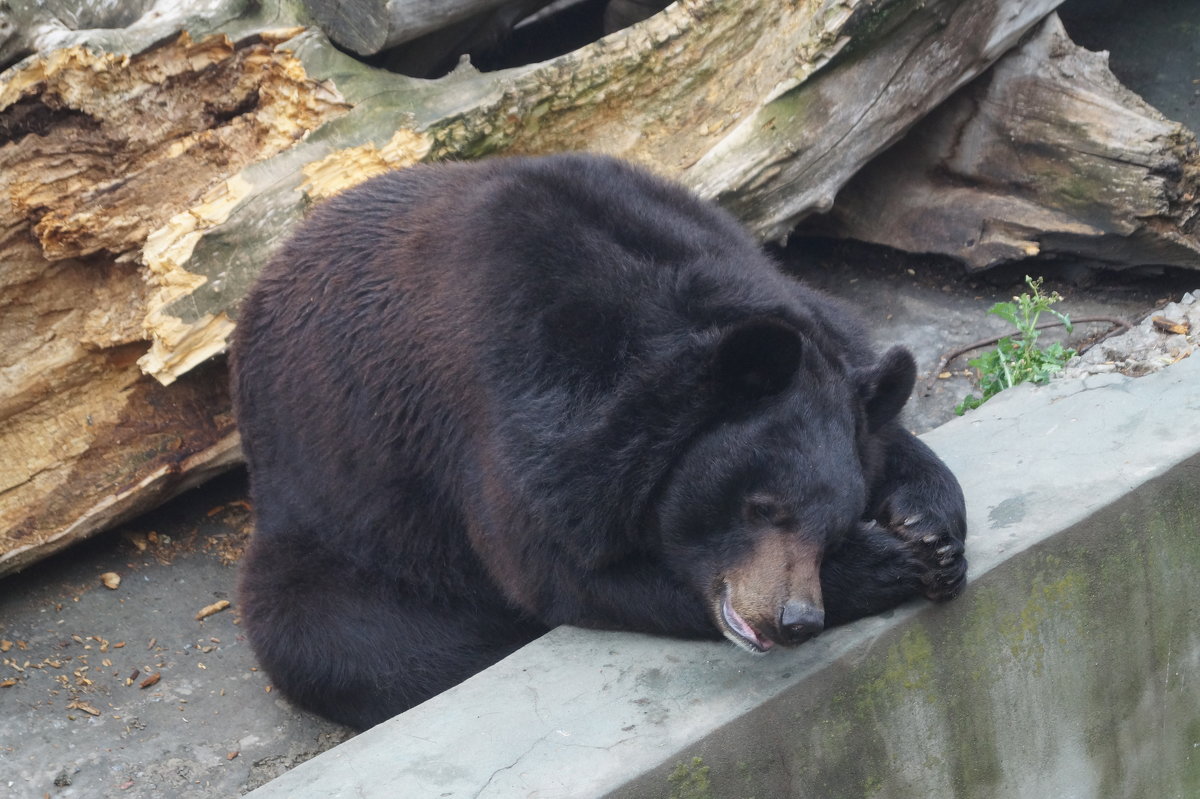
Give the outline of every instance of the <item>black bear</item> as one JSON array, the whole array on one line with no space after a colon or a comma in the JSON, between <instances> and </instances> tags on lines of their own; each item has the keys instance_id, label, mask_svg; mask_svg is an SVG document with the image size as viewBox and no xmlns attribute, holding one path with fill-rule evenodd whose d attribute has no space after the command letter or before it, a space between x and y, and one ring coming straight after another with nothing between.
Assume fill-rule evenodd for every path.
<instances>
[{"instance_id":1,"label":"black bear","mask_svg":"<svg viewBox=\"0 0 1200 799\"><path fill-rule=\"evenodd\" d=\"M959 484L940 460L895 420L915 382L915 361L902 347L876 355L849 310L783 274L728 214L661 179L612 158L578 154L415 167L377 177L319 206L264 270L242 306L232 352L236 406L257 524L244 563L240 591L247 636L274 683L299 705L358 728L373 725L466 678L558 624L691 637L725 637L751 652L800 643L826 627L888 609L913 596L950 599L965 583L965 507Z\"/></svg>"}]
</instances>

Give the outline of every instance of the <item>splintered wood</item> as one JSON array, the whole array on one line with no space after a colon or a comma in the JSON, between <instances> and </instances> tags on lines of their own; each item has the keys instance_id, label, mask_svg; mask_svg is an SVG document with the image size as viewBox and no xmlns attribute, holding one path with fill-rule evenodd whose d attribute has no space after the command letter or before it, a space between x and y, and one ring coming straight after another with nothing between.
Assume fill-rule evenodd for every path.
<instances>
[{"instance_id":1,"label":"splintered wood","mask_svg":"<svg viewBox=\"0 0 1200 799\"><path fill-rule=\"evenodd\" d=\"M243 167L278 153L345 107L328 88L307 78L297 58L276 46L295 30L235 42L219 34L194 42L185 34L133 56L73 47L41 54L0 75L0 365L0 576L152 505L237 460L237 443L223 371L209 367L168 388L144 376L137 362L148 352L146 321L156 305L205 281L176 269L165 244L220 220L212 205ZM157 259L151 264L145 253L150 240L157 242Z\"/></svg>"},{"instance_id":2,"label":"splintered wood","mask_svg":"<svg viewBox=\"0 0 1200 799\"><path fill-rule=\"evenodd\" d=\"M85 701L76 699L71 701L66 705L67 709L77 709L95 717L101 715L101 711L93 705Z\"/></svg>"},{"instance_id":3,"label":"splintered wood","mask_svg":"<svg viewBox=\"0 0 1200 799\"><path fill-rule=\"evenodd\" d=\"M1176 321L1163 316L1154 316L1151 321L1154 328L1162 332L1170 334L1186 336L1190 334L1190 323L1185 319L1181 321Z\"/></svg>"}]
</instances>

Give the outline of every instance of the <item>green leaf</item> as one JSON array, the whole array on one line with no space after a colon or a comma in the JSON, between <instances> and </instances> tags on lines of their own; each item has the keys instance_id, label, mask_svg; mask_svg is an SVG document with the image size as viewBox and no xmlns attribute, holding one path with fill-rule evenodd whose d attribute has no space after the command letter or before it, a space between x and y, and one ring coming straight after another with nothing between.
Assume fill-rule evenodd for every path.
<instances>
[{"instance_id":1,"label":"green leaf","mask_svg":"<svg viewBox=\"0 0 1200 799\"><path fill-rule=\"evenodd\" d=\"M1069 315L1047 308L1047 310L1062 322L1065 330L1068 333L1073 332L1073 326L1070 320Z\"/></svg>"},{"instance_id":2,"label":"green leaf","mask_svg":"<svg viewBox=\"0 0 1200 799\"><path fill-rule=\"evenodd\" d=\"M970 395L955 407L955 413L960 414L978 407L1000 391L1024 382L1043 383L1062 370L1068 360L1075 355L1075 350L1064 348L1061 343L1054 343L1044 348L1037 346L1040 331L1036 330L1040 314L1047 312L1053 314L1070 333L1073 329L1068 316L1052 309L1052 305L1063 299L1058 293L1042 294L1041 289L1043 278L1026 277L1025 281L1032 293L1023 293L1012 302L995 303L988 312L1006 320L1017 329L1017 335L1001 338L995 348L969 360L968 364L978 370L981 398Z\"/></svg>"},{"instance_id":3,"label":"green leaf","mask_svg":"<svg viewBox=\"0 0 1200 799\"><path fill-rule=\"evenodd\" d=\"M978 408L986 401L973 395L967 395L955 408L955 413L961 417L968 410L972 410Z\"/></svg>"},{"instance_id":4,"label":"green leaf","mask_svg":"<svg viewBox=\"0 0 1200 799\"><path fill-rule=\"evenodd\" d=\"M998 302L987 312L1002 318L1016 326L1018 325L1018 321L1017 316L1018 310L1017 306L1010 302Z\"/></svg>"}]
</instances>

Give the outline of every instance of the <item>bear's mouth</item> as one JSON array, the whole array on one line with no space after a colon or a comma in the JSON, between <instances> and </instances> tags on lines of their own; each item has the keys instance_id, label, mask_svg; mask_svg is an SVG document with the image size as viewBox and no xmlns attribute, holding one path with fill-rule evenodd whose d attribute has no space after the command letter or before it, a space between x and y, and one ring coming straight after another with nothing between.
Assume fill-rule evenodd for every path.
<instances>
[{"instance_id":1,"label":"bear's mouth","mask_svg":"<svg viewBox=\"0 0 1200 799\"><path fill-rule=\"evenodd\" d=\"M751 626L732 606L730 586L725 582L722 592L718 615L719 625L725 637L740 647L752 653L759 654L765 653L774 645L773 641L755 631Z\"/></svg>"}]
</instances>

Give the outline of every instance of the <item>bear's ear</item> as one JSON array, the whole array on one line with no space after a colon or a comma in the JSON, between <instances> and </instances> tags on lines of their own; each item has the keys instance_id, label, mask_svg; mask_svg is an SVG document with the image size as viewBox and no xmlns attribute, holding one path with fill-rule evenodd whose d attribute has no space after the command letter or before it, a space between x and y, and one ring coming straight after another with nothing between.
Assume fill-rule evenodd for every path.
<instances>
[{"instance_id":1,"label":"bear's ear","mask_svg":"<svg viewBox=\"0 0 1200 799\"><path fill-rule=\"evenodd\" d=\"M858 387L864 403L869 431L874 432L897 416L907 401L915 384L916 366L914 358L907 349L898 346L888 349L874 366L860 370L857 376Z\"/></svg>"},{"instance_id":2,"label":"bear's ear","mask_svg":"<svg viewBox=\"0 0 1200 799\"><path fill-rule=\"evenodd\" d=\"M781 320L767 318L748 321L725 330L717 345L713 363L714 377L718 388L726 398L735 401L753 400L780 392L790 383L800 364L801 345L799 333Z\"/></svg>"}]
</instances>

